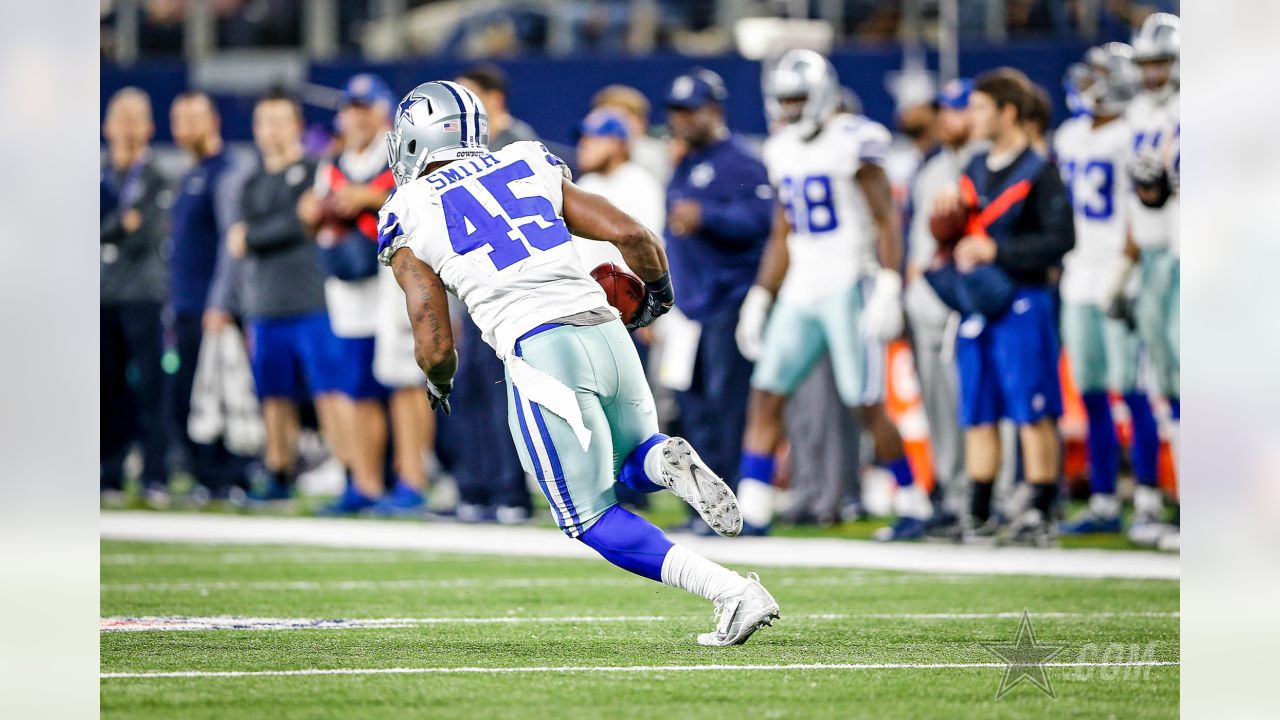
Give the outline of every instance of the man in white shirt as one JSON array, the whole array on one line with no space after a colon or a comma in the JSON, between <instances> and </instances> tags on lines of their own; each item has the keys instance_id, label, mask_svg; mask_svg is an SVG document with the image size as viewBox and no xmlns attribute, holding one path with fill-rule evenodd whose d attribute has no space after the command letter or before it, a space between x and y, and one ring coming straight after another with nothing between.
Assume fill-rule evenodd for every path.
<instances>
[{"instance_id":1,"label":"man in white shirt","mask_svg":"<svg viewBox=\"0 0 1280 720\"><path fill-rule=\"evenodd\" d=\"M665 222L664 190L652 175L630 159L630 132L624 117L613 109L601 108L588 113L581 126L577 150L580 175L576 183L583 189L601 195L654 232L661 232ZM604 262L613 262L626 267L620 252L613 245L575 238L576 247L587 271Z\"/></svg>"}]
</instances>

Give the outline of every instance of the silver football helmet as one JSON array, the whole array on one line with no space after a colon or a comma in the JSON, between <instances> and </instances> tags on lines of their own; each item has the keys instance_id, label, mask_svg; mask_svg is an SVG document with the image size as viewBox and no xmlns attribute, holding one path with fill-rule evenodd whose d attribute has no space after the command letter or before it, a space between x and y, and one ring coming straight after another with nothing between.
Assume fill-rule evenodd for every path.
<instances>
[{"instance_id":1,"label":"silver football helmet","mask_svg":"<svg viewBox=\"0 0 1280 720\"><path fill-rule=\"evenodd\" d=\"M418 178L429 163L483 155L488 153L489 131L486 110L478 97L462 85L447 81L431 81L419 85L404 97L394 109L394 128L386 134L388 159L397 187Z\"/></svg>"},{"instance_id":2,"label":"silver football helmet","mask_svg":"<svg viewBox=\"0 0 1280 720\"><path fill-rule=\"evenodd\" d=\"M1166 98L1176 89L1180 81L1180 20L1178 16L1167 13L1155 13L1147 17L1133 38L1134 56L1135 62L1142 63L1151 61L1168 60L1171 64L1166 81L1157 88L1148 87L1157 97Z\"/></svg>"},{"instance_id":3,"label":"silver football helmet","mask_svg":"<svg viewBox=\"0 0 1280 720\"><path fill-rule=\"evenodd\" d=\"M1132 60L1133 49L1125 43L1112 42L1090 48L1085 54L1084 63L1072 65L1064 82L1070 87L1084 111L1091 115L1110 117L1119 115L1141 89L1141 78L1139 70Z\"/></svg>"},{"instance_id":4,"label":"silver football helmet","mask_svg":"<svg viewBox=\"0 0 1280 720\"><path fill-rule=\"evenodd\" d=\"M1133 38L1134 61L1141 61L1165 59L1177 60L1180 53L1180 19L1175 15L1168 13L1154 13L1146 18Z\"/></svg>"},{"instance_id":5,"label":"silver football helmet","mask_svg":"<svg viewBox=\"0 0 1280 720\"><path fill-rule=\"evenodd\" d=\"M772 67L764 71L763 86L766 110L770 122L783 124L804 123L809 127L808 133L816 132L825 121L838 110L841 100L841 89L835 69L825 57L811 50L795 49L784 53ZM789 111L783 104L783 100L804 98L799 112Z\"/></svg>"}]
</instances>

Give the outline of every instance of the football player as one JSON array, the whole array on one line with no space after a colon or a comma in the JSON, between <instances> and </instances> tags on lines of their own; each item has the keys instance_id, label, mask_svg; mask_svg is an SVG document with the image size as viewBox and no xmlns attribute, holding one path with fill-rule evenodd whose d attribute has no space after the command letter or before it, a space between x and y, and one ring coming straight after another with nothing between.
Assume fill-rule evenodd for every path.
<instances>
[{"instance_id":1,"label":"football player","mask_svg":"<svg viewBox=\"0 0 1280 720\"><path fill-rule=\"evenodd\" d=\"M1154 369L1158 389L1168 402L1170 415L1166 431L1176 455L1180 409L1180 365L1176 344L1180 276L1178 252L1174 244L1178 221L1176 203L1168 203L1172 190L1164 156L1179 127L1179 100L1178 65L1180 42L1179 18L1165 12L1150 15L1133 38L1133 57L1141 72L1142 90L1125 111L1125 119L1132 130L1129 167L1136 192L1129 194L1129 236L1126 246L1127 262L1117 269L1108 293L1112 315L1122 316L1126 310L1124 290L1131 272L1137 267L1141 284L1131 310L1141 339ZM1141 485L1135 490L1133 523L1129 537L1138 544L1155 544L1170 527L1164 523L1164 499L1157 487Z\"/></svg>"},{"instance_id":2,"label":"football player","mask_svg":"<svg viewBox=\"0 0 1280 720\"><path fill-rule=\"evenodd\" d=\"M883 408L885 343L903 332L900 217L883 164L891 142L887 128L864 117L837 112L842 92L834 69L826 58L810 50L793 50L783 55L764 77L766 104L772 125L784 125L764 143L764 160L779 199L774 226L756 282L744 300L737 334L744 356L759 358L754 370L738 492L747 531L765 532L771 522L774 455L781 440L783 411L787 401L824 351L830 353L839 395L873 437L876 462L893 474L899 489L895 496L896 523L883 539L919 538L933 510L923 491L915 487L900 435Z\"/></svg>"},{"instance_id":3,"label":"football player","mask_svg":"<svg viewBox=\"0 0 1280 720\"><path fill-rule=\"evenodd\" d=\"M1132 60L1132 47L1119 42L1091 48L1085 56L1084 71L1072 71L1067 79L1088 114L1066 120L1053 138L1060 171L1072 199L1076 234L1076 247L1065 256L1060 290L1063 302L1061 326L1074 380L1082 396L1087 416L1091 491L1088 509L1061 527L1065 534L1121 531L1121 505L1115 494L1119 444L1111 411L1110 392L1121 394L1129 410L1133 431L1131 455L1135 478L1142 487L1155 488L1159 438L1155 420L1147 394L1137 388L1139 342L1130 322L1106 316L1108 281L1125 262L1124 248L1132 189L1126 168L1133 133L1121 115L1140 88L1139 72Z\"/></svg>"},{"instance_id":4,"label":"football player","mask_svg":"<svg viewBox=\"0 0 1280 720\"><path fill-rule=\"evenodd\" d=\"M395 125L386 140L397 187L379 214L379 260L391 267L404 292L419 364L426 375L433 408L448 413L452 380L457 364L445 290L462 300L488 343L504 361L509 398L509 428L526 472L536 477L562 530L625 570L701 595L716 604L716 628L698 637L699 644L717 646L741 643L778 616L778 604L753 574L744 577L670 542L659 529L616 504L614 482L648 493L666 488L691 504L714 530L727 537L740 533L742 521L735 496L684 439L658 434L654 402L628 330L644 327L671 308L675 300L665 252L654 233L598 195L587 193L571 182L565 163L536 141L517 142L490 154L487 117L481 100L458 83L435 81L416 86L397 106ZM644 302L626 328L579 260L572 236L612 243L647 286ZM498 438L478 437L473 452L482 452Z\"/></svg>"}]
</instances>

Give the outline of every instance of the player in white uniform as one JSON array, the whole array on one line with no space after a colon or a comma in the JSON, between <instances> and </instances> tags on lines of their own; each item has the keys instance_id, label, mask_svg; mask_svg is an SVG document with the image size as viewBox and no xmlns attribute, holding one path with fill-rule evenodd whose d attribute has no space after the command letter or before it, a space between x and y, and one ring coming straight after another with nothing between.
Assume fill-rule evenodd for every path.
<instances>
[{"instance_id":1,"label":"player in white uniform","mask_svg":"<svg viewBox=\"0 0 1280 720\"><path fill-rule=\"evenodd\" d=\"M388 135L388 151L398 187L382 209L379 224L379 258L392 268L404 292L418 361L427 378L433 407L448 412L452 378L457 365L445 289L463 301L488 343L504 361L509 392L509 426L526 471L537 478L563 531L630 572L702 595L716 604L717 628L697 638L702 645L737 645L778 616L778 605L753 574L745 578L672 543L656 527L619 506L614 499L615 481L646 493L667 488L692 505L723 536L737 535L742 520L733 494L685 441L658 433L653 399L627 330L646 326L675 303L664 251L655 234L602 198L575 187L562 161L537 142L517 142L496 153L489 153L487 118L481 100L456 82L427 82L414 89L398 105L395 129ZM627 329L582 265L569 235L612 243L646 284L646 299ZM475 453L506 439L477 437Z\"/></svg>"},{"instance_id":2,"label":"player in white uniform","mask_svg":"<svg viewBox=\"0 0 1280 720\"><path fill-rule=\"evenodd\" d=\"M797 50L786 53L766 75L765 88L770 115L786 124L766 141L763 156L779 199L778 212L758 278L742 306L737 339L745 357L756 357L738 492L747 529L763 531L771 522L773 458L782 437L782 412L788 399L824 351L831 355L838 393L874 438L876 461L894 474L899 489L894 502L899 521L887 539L920 537L932 509L922 491L915 487L899 433L883 409L885 343L902 332L901 277L902 246L900 222L883 164L891 138L886 128L863 117L837 112L840 87L832 64L814 51Z\"/></svg>"},{"instance_id":3,"label":"player in white uniform","mask_svg":"<svg viewBox=\"0 0 1280 720\"><path fill-rule=\"evenodd\" d=\"M1177 204L1168 202L1170 191L1165 159L1166 149L1178 132L1180 95L1178 85L1179 21L1176 16L1157 12L1146 19L1134 38L1134 58L1142 73L1143 90L1126 109L1125 118L1133 132L1129 167L1137 192L1130 195L1130 229L1126 252L1131 262L1118 270L1108 292L1116 315L1124 307L1123 290L1136 263L1142 281L1132 310L1138 331L1155 372L1157 388L1169 404L1170 416L1165 428L1176 456L1180 408L1180 363L1176 347L1180 277L1179 260L1174 244L1178 225ZM1155 544L1171 527L1163 522L1164 502L1159 489L1139 485L1134 498L1135 513L1130 538L1139 544Z\"/></svg>"},{"instance_id":4,"label":"player in white uniform","mask_svg":"<svg viewBox=\"0 0 1280 720\"><path fill-rule=\"evenodd\" d=\"M1063 340L1071 361L1071 371L1087 412L1091 493L1088 509L1061 527L1065 534L1121 531L1121 505L1115 493L1120 447L1111 411L1111 392L1124 396L1133 427L1132 464L1137 482L1144 487L1155 487L1159 440L1148 395L1137 387L1139 342L1130 319L1107 317L1109 281L1127 261L1124 252L1133 191L1127 168L1133 134L1122 113L1140 89L1139 71L1132 61L1132 48L1119 42L1089 49L1084 63L1067 76L1087 114L1069 119L1060 126L1053 140L1057 161L1074 206L1076 245L1065 257L1061 284Z\"/></svg>"}]
</instances>

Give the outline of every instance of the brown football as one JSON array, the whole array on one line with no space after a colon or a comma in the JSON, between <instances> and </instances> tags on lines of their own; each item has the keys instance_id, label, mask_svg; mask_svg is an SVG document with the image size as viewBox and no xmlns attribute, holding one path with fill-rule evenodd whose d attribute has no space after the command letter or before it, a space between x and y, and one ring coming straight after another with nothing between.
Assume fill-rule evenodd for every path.
<instances>
[{"instance_id":1,"label":"brown football","mask_svg":"<svg viewBox=\"0 0 1280 720\"><path fill-rule=\"evenodd\" d=\"M959 206L948 212L933 212L930 217L929 230L936 240L940 251L950 252L965 235L970 216L971 210L963 206Z\"/></svg>"},{"instance_id":2,"label":"brown football","mask_svg":"<svg viewBox=\"0 0 1280 720\"><path fill-rule=\"evenodd\" d=\"M636 276L617 264L607 262L599 265L591 271L592 278L598 282L604 290L609 304L618 310L624 323L630 322L643 303L645 292L644 283Z\"/></svg>"}]
</instances>

